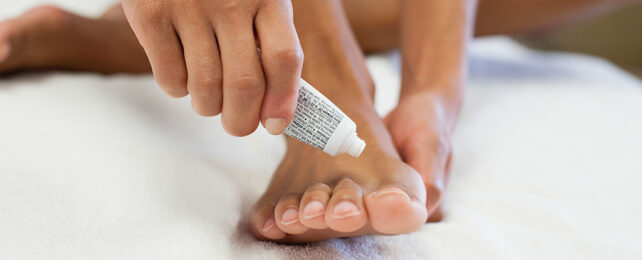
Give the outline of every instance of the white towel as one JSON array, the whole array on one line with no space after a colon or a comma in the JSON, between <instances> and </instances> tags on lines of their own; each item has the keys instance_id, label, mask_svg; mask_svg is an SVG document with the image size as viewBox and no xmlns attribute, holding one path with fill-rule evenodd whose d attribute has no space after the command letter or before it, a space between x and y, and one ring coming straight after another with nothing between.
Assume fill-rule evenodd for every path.
<instances>
[{"instance_id":1,"label":"white towel","mask_svg":"<svg viewBox=\"0 0 642 260\"><path fill-rule=\"evenodd\" d=\"M268 135L262 128L247 138L234 138L224 133L218 118L200 118L191 111L188 99L173 100L164 96L150 76L111 75L107 76L85 73L34 73L0 80L0 259L271 259L275 258L432 259L496 259L519 258L548 259L638 259L642 257L642 192L639 184L642 180L642 83L605 61L585 56L530 51L504 38L490 38L473 43L470 82L462 114L454 138L454 163L445 201L445 219L441 223L427 224L414 234L395 236L369 236L332 240L297 247L256 241L248 232L248 210L264 189L284 150L282 139ZM394 107L399 81L397 54L369 57L369 66L378 86L377 107L382 114ZM82 13L97 14L109 1L57 1ZM37 1L23 1L0 11L0 18L19 13Z\"/></svg>"}]
</instances>

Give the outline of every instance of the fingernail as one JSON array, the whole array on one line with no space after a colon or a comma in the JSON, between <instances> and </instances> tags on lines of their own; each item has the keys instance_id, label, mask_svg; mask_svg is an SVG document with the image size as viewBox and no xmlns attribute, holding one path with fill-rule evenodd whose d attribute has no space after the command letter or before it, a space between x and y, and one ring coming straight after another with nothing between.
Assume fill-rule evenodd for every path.
<instances>
[{"instance_id":1,"label":"fingernail","mask_svg":"<svg viewBox=\"0 0 642 260\"><path fill-rule=\"evenodd\" d=\"M284 225L290 225L295 223L298 222L298 210L295 208L288 208L283 214L281 219L281 223Z\"/></svg>"},{"instance_id":2,"label":"fingernail","mask_svg":"<svg viewBox=\"0 0 642 260\"><path fill-rule=\"evenodd\" d=\"M273 135L277 135L282 133L287 126L287 123L285 119L279 118L268 118L265 122L265 127L268 132Z\"/></svg>"},{"instance_id":3,"label":"fingernail","mask_svg":"<svg viewBox=\"0 0 642 260\"><path fill-rule=\"evenodd\" d=\"M396 195L400 195L410 200L410 198L408 194L400 189L396 188L386 188L373 193L371 196L373 197L371 198L378 198L383 196L395 194Z\"/></svg>"},{"instance_id":4,"label":"fingernail","mask_svg":"<svg viewBox=\"0 0 642 260\"><path fill-rule=\"evenodd\" d=\"M8 58L9 54L10 54L11 48L10 44L7 42L3 42L5 43L0 43L0 62L1 62Z\"/></svg>"},{"instance_id":5,"label":"fingernail","mask_svg":"<svg viewBox=\"0 0 642 260\"><path fill-rule=\"evenodd\" d=\"M358 207L353 203L349 201L342 201L335 206L332 214L333 218L338 219L346 218L360 214L360 211Z\"/></svg>"},{"instance_id":6,"label":"fingernail","mask_svg":"<svg viewBox=\"0 0 642 260\"><path fill-rule=\"evenodd\" d=\"M309 219L314 218L320 216L324 214L325 208L324 204L316 200L312 200L314 201L309 202L304 209L303 216L304 214L304 219Z\"/></svg>"},{"instance_id":7,"label":"fingernail","mask_svg":"<svg viewBox=\"0 0 642 260\"><path fill-rule=\"evenodd\" d=\"M270 230L275 224L275 223L274 219L271 218L267 220L264 225L262 229L263 232L266 232Z\"/></svg>"}]
</instances>

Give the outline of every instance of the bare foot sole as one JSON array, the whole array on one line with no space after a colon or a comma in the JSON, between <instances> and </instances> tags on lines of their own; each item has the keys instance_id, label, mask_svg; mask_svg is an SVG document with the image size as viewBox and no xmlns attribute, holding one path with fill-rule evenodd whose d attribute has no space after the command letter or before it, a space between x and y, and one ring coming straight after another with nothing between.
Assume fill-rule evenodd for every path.
<instances>
[{"instance_id":1,"label":"bare foot sole","mask_svg":"<svg viewBox=\"0 0 642 260\"><path fill-rule=\"evenodd\" d=\"M118 10L110 9L109 14L97 19L85 18L52 6L42 6L31 10L16 18L0 22L0 74L16 71L39 69L59 69L92 71L102 73L113 73L120 72L141 73L150 71L149 65L143 49L139 45L124 16L118 14Z\"/></svg>"}]
</instances>

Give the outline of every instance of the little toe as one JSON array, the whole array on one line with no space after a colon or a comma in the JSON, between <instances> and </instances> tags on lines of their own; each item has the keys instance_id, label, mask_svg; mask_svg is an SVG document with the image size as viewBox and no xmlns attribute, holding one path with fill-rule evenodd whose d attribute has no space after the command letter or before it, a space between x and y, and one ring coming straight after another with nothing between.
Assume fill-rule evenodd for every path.
<instances>
[{"instance_id":1,"label":"little toe","mask_svg":"<svg viewBox=\"0 0 642 260\"><path fill-rule=\"evenodd\" d=\"M299 219L299 215L300 195L291 193L282 197L275 209L276 225L284 232L291 234L301 234L307 231L309 229L301 223Z\"/></svg>"},{"instance_id":2,"label":"little toe","mask_svg":"<svg viewBox=\"0 0 642 260\"><path fill-rule=\"evenodd\" d=\"M326 224L333 230L341 232L353 232L359 230L367 224L368 218L365 208L363 204L362 193L361 187L356 183L349 179L344 179L336 185L333 191L332 196L328 204L325 216Z\"/></svg>"},{"instance_id":3,"label":"little toe","mask_svg":"<svg viewBox=\"0 0 642 260\"><path fill-rule=\"evenodd\" d=\"M328 228L324 217L329 198L332 190L328 185L322 183L318 183L308 187L301 200L299 218L302 224L308 228L317 229L323 229Z\"/></svg>"},{"instance_id":4,"label":"little toe","mask_svg":"<svg viewBox=\"0 0 642 260\"><path fill-rule=\"evenodd\" d=\"M276 222L274 216L274 205L264 205L260 210L256 204L251 213L251 230L255 237L259 239L268 240L277 240L282 239L287 235L282 231L276 226Z\"/></svg>"},{"instance_id":5,"label":"little toe","mask_svg":"<svg viewBox=\"0 0 642 260\"><path fill-rule=\"evenodd\" d=\"M386 234L399 234L408 233L418 229L426 222L427 216L427 210L424 203L417 199L412 199L408 193L397 187L386 187L371 193L365 199L365 203L367 208L370 213L369 217L371 225L376 231Z\"/></svg>"}]
</instances>

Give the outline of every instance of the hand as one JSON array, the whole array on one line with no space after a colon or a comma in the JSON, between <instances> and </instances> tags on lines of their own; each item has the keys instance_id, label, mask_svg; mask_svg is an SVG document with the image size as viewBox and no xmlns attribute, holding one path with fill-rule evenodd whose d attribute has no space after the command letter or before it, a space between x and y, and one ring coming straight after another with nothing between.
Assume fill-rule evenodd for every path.
<instances>
[{"instance_id":1,"label":"hand","mask_svg":"<svg viewBox=\"0 0 642 260\"><path fill-rule=\"evenodd\" d=\"M236 136L244 136L254 132L260 120L271 134L280 134L290 122L294 113L303 59L303 55L293 22L291 1L287 0L122 0L122 4L129 23L149 58L156 81L170 97L182 97L190 93L192 100L192 107L199 115L210 116L222 114L222 123L227 132Z\"/></svg>"},{"instance_id":2,"label":"hand","mask_svg":"<svg viewBox=\"0 0 642 260\"><path fill-rule=\"evenodd\" d=\"M427 206L429 214L428 221L440 221L443 215L440 206L450 166L452 154L450 139L454 119L439 98L429 93L416 93L401 99L397 107L385 117L384 121L403 160L420 173L426 186L427 198Z\"/></svg>"}]
</instances>

